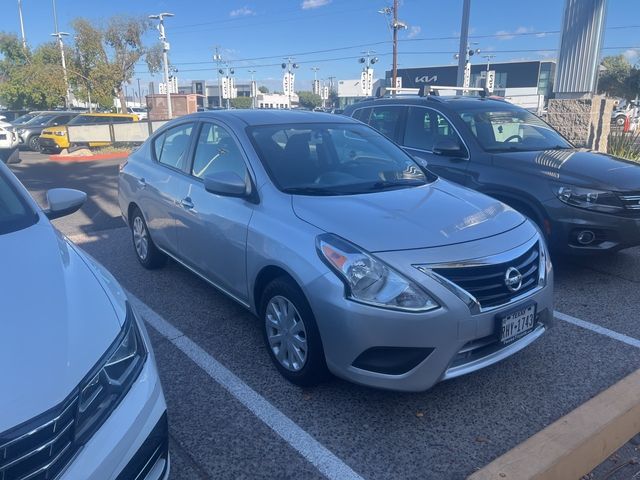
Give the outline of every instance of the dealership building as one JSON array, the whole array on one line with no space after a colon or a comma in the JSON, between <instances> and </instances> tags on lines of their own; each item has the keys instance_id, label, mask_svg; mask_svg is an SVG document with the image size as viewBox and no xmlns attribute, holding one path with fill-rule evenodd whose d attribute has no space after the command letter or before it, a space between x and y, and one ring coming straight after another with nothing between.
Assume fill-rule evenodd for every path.
<instances>
[{"instance_id":1,"label":"dealership building","mask_svg":"<svg viewBox=\"0 0 640 480\"><path fill-rule=\"evenodd\" d=\"M490 63L489 69L495 72L495 85L493 94L505 98L513 103L532 109L541 108L552 94L556 65L555 61L517 61L517 62ZM401 85L405 88L420 88L427 85L438 86L455 86L457 78L457 64L447 66L439 66L398 69L398 75L401 79ZM487 64L471 64L470 87L483 87L485 83ZM386 72L387 85L391 84L391 71Z\"/></svg>"}]
</instances>

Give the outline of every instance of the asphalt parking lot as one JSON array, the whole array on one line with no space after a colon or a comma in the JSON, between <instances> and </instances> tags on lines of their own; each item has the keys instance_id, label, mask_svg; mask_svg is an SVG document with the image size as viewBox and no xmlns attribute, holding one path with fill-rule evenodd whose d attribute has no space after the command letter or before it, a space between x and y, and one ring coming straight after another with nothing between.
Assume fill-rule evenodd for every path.
<instances>
[{"instance_id":1,"label":"asphalt parking lot","mask_svg":"<svg viewBox=\"0 0 640 480\"><path fill-rule=\"evenodd\" d=\"M54 163L41 154L21 153L23 161L11 168L41 204L46 190L54 186L80 188L90 197L80 212L53 222L59 229L106 266L139 302L151 336L169 408L173 479L244 478L271 478L462 479L640 367L640 323L637 316L640 280L640 247L611 256L579 262L555 258L557 326L524 351L498 364L470 375L441 383L425 393L409 394L374 390L334 379L315 389L299 389L282 378L272 365L262 341L259 322L241 307L174 262L152 273L141 268L134 255L128 229L120 218L116 190L118 161L75 163Z\"/></svg>"}]
</instances>

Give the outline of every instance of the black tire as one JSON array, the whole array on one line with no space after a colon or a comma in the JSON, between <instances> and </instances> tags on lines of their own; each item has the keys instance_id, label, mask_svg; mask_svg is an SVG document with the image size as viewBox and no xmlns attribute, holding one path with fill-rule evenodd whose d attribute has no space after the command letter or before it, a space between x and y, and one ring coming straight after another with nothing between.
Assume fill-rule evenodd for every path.
<instances>
[{"instance_id":1,"label":"black tire","mask_svg":"<svg viewBox=\"0 0 640 480\"><path fill-rule=\"evenodd\" d=\"M136 206L133 210L129 219L130 228L132 236L132 241L136 257L142 266L147 269L151 270L160 268L166 264L167 256L156 247L151 237L145 220L140 210ZM146 237L146 249L140 249L137 245L136 233L138 228L142 228L143 233Z\"/></svg>"},{"instance_id":2,"label":"black tire","mask_svg":"<svg viewBox=\"0 0 640 480\"><path fill-rule=\"evenodd\" d=\"M31 150L35 152L39 152L40 150L39 135L32 135L28 140L28 148Z\"/></svg>"},{"instance_id":3,"label":"black tire","mask_svg":"<svg viewBox=\"0 0 640 480\"><path fill-rule=\"evenodd\" d=\"M290 278L283 276L275 279L267 285L261 297L259 313L262 323L263 337L268 352L274 364L280 373L293 384L304 387L316 386L330 377L326 364L322 342L315 318L306 298L297 284ZM306 359L302 367L296 371L286 368L278 359L269 342L267 322L267 308L271 300L276 297L283 297L294 305L304 326L307 349Z\"/></svg>"}]
</instances>

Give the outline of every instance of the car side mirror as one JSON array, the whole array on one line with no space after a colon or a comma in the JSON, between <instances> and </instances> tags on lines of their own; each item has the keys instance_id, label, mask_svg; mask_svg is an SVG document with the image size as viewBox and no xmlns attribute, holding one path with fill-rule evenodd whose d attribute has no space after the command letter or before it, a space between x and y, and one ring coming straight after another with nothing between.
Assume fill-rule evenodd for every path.
<instances>
[{"instance_id":1,"label":"car side mirror","mask_svg":"<svg viewBox=\"0 0 640 480\"><path fill-rule=\"evenodd\" d=\"M65 188L55 188L47 191L46 195L49 207L44 213L51 220L71 214L78 210L84 203L87 197L86 193L78 190Z\"/></svg>"},{"instance_id":2,"label":"car side mirror","mask_svg":"<svg viewBox=\"0 0 640 480\"><path fill-rule=\"evenodd\" d=\"M460 144L457 140L450 138L442 138L437 141L433 147L433 153L437 155L447 156L454 157L463 157L465 153Z\"/></svg>"},{"instance_id":3,"label":"car side mirror","mask_svg":"<svg viewBox=\"0 0 640 480\"><path fill-rule=\"evenodd\" d=\"M211 193L224 196L235 197L244 197L248 195L246 182L237 173L230 171L221 171L204 176L204 184L205 190Z\"/></svg>"}]
</instances>

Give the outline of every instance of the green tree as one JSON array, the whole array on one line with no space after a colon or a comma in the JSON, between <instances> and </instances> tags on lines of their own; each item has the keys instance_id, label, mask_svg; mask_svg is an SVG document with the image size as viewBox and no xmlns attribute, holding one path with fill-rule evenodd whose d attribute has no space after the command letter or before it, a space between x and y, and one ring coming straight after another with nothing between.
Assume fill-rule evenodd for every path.
<instances>
[{"instance_id":1,"label":"green tree","mask_svg":"<svg viewBox=\"0 0 640 480\"><path fill-rule=\"evenodd\" d=\"M299 99L299 105L309 109L313 109L322 105L322 100L320 96L312 92L306 91L297 92Z\"/></svg>"},{"instance_id":2,"label":"green tree","mask_svg":"<svg viewBox=\"0 0 640 480\"><path fill-rule=\"evenodd\" d=\"M19 109L24 108L47 109L63 104L66 88L64 83L61 65L59 47L54 43L47 43L41 45L33 51L23 49L20 41L17 36L12 34L0 33L0 96L2 103L11 108Z\"/></svg>"},{"instance_id":3,"label":"green tree","mask_svg":"<svg viewBox=\"0 0 640 480\"><path fill-rule=\"evenodd\" d=\"M601 64L604 69L600 74L598 82L598 92L607 94L611 96L628 98L628 79L631 73L631 66L623 55L611 56L606 57L602 60Z\"/></svg>"},{"instance_id":4,"label":"green tree","mask_svg":"<svg viewBox=\"0 0 640 480\"><path fill-rule=\"evenodd\" d=\"M233 108L240 109L247 109L251 108L252 104L252 99L249 97L240 96L230 100L230 103Z\"/></svg>"},{"instance_id":5,"label":"green tree","mask_svg":"<svg viewBox=\"0 0 640 480\"><path fill-rule=\"evenodd\" d=\"M258 89L259 92L264 94L268 94L269 92L269 91L268 87L264 86L259 86Z\"/></svg>"},{"instance_id":6,"label":"green tree","mask_svg":"<svg viewBox=\"0 0 640 480\"><path fill-rule=\"evenodd\" d=\"M135 65L141 60L145 61L150 72L154 73L160 69L162 50L160 45L156 44L149 46L145 45L141 37L153 27L148 19L133 17L117 16L109 19L103 28L84 18L75 19L72 23L76 36L73 53L74 83L77 87L91 88L92 97L102 105L106 107L112 106L113 93L119 97L121 105L125 105L124 86L131 81L135 73Z\"/></svg>"}]
</instances>

